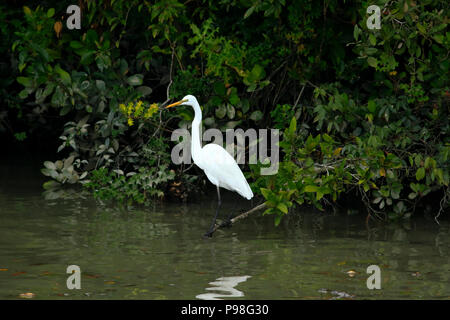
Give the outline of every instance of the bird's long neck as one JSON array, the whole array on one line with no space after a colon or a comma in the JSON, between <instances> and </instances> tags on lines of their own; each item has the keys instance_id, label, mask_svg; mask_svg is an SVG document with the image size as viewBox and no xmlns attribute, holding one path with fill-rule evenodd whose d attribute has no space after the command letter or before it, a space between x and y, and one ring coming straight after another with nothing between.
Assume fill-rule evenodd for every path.
<instances>
[{"instance_id":1,"label":"bird's long neck","mask_svg":"<svg viewBox=\"0 0 450 320\"><path fill-rule=\"evenodd\" d=\"M200 130L201 130L202 114L199 104L195 101L192 106L195 112L195 116L193 121L192 124L191 145L191 154L194 161L198 163L197 159L196 158L199 153L200 152L202 147L201 145Z\"/></svg>"}]
</instances>

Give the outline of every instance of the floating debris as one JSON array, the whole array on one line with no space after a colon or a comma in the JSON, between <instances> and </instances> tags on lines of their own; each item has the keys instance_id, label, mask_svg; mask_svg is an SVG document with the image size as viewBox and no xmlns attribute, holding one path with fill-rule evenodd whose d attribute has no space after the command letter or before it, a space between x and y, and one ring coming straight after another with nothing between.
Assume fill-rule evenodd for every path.
<instances>
[{"instance_id":1,"label":"floating debris","mask_svg":"<svg viewBox=\"0 0 450 320\"><path fill-rule=\"evenodd\" d=\"M357 272L353 270L350 270L346 272L348 275L348 276L353 277L355 276Z\"/></svg>"},{"instance_id":2,"label":"floating debris","mask_svg":"<svg viewBox=\"0 0 450 320\"><path fill-rule=\"evenodd\" d=\"M355 295L351 295L345 292L333 291L331 291L332 296L333 295L335 295L337 296L330 299L334 300L332 299L348 298L353 298L354 296Z\"/></svg>"},{"instance_id":3,"label":"floating debris","mask_svg":"<svg viewBox=\"0 0 450 320\"><path fill-rule=\"evenodd\" d=\"M331 297L330 300L340 299L344 298L345 299L351 299L355 297L355 295L352 295L345 292L341 292L336 290L331 290L333 291L323 288L322 288L318 290L319 293L326 294L330 294L334 296L335 297Z\"/></svg>"},{"instance_id":4,"label":"floating debris","mask_svg":"<svg viewBox=\"0 0 450 320\"><path fill-rule=\"evenodd\" d=\"M28 293L22 293L18 296L20 297L23 298L31 299L29 298L34 298L35 296L35 294L30 292L26 292Z\"/></svg>"}]
</instances>

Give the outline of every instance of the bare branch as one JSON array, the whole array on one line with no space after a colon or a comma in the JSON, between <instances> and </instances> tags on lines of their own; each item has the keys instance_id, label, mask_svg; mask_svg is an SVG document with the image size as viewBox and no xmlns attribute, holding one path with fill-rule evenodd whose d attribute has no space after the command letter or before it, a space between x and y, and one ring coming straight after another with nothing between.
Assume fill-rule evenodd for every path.
<instances>
[{"instance_id":1,"label":"bare branch","mask_svg":"<svg viewBox=\"0 0 450 320\"><path fill-rule=\"evenodd\" d=\"M223 227L232 225L236 222L247 217L251 214L258 211L265 209L267 207L265 203L263 203L255 207L250 210L239 215L230 220L230 223L232 224L222 224L218 225L216 224L212 232L214 232L218 229Z\"/></svg>"},{"instance_id":2,"label":"bare branch","mask_svg":"<svg viewBox=\"0 0 450 320\"><path fill-rule=\"evenodd\" d=\"M297 105L302 95L305 88L306 84L304 85L303 86L294 104L293 108L294 110Z\"/></svg>"}]
</instances>

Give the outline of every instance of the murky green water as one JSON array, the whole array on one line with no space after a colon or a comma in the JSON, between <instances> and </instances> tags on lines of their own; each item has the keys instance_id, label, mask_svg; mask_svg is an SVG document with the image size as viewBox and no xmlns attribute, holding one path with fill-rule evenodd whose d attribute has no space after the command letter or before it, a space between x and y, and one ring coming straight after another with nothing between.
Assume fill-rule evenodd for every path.
<instances>
[{"instance_id":1,"label":"murky green water","mask_svg":"<svg viewBox=\"0 0 450 320\"><path fill-rule=\"evenodd\" d=\"M238 223L230 229L217 231L212 239L203 239L202 235L209 226L215 204L214 194L204 203L186 205L166 204L147 209L124 210L114 206L103 206L90 199L71 197L64 199L44 200L41 187L42 179L37 173L38 167L12 166L0 167L0 299L16 299L23 293L34 293L34 299L208 299L212 298L261 299L450 299L450 249L449 224L442 222L440 226L431 221L416 221L400 226L372 226L367 230L363 217L322 216L306 212L291 217L277 228L273 227L272 217L254 216ZM78 265L81 269L81 290L69 290L66 286L68 265ZM367 267L374 264L381 268L381 290L367 290ZM228 195L224 206L226 210L251 208L249 202L237 202L238 196Z\"/></svg>"}]
</instances>

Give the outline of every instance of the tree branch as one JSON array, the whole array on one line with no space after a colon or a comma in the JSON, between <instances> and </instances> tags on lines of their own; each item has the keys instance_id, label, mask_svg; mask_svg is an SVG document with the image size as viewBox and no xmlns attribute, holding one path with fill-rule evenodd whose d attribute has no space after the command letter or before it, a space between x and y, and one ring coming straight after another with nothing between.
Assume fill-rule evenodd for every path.
<instances>
[{"instance_id":1,"label":"tree branch","mask_svg":"<svg viewBox=\"0 0 450 320\"><path fill-rule=\"evenodd\" d=\"M226 226L230 226L237 222L238 221L247 217L251 214L258 211L265 209L267 207L265 203L263 203L251 209L250 210L239 215L230 220L230 223L223 223L219 225L216 224L212 232L215 232L217 229L222 228Z\"/></svg>"}]
</instances>

